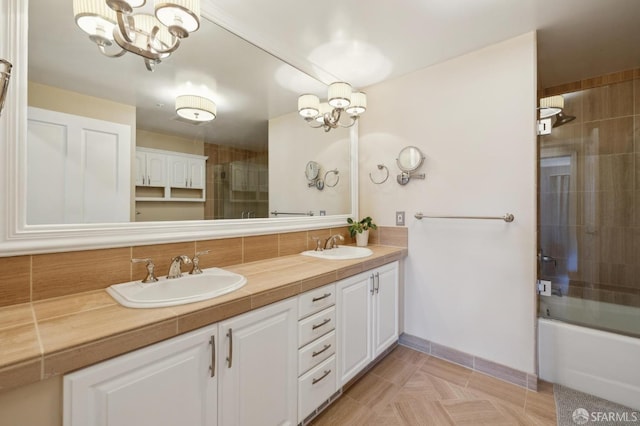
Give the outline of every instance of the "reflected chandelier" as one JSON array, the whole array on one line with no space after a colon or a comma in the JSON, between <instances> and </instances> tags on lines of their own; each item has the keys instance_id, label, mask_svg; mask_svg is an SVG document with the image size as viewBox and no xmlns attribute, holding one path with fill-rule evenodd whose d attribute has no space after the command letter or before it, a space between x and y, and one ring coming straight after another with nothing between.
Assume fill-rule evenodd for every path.
<instances>
[{"instance_id":1,"label":"reflected chandelier","mask_svg":"<svg viewBox=\"0 0 640 426\"><path fill-rule=\"evenodd\" d=\"M312 128L323 128L327 132L338 127L349 127L353 126L361 114L365 112L367 107L366 94L362 92L353 92L351 87L348 83L340 82L333 82L328 89L328 101L321 104L318 96L311 94L304 94L298 97L298 112ZM348 123L339 122L344 111L351 117Z\"/></svg>"},{"instance_id":2,"label":"reflected chandelier","mask_svg":"<svg viewBox=\"0 0 640 426\"><path fill-rule=\"evenodd\" d=\"M128 51L142 57L148 70L153 71L154 67L179 47L181 39L185 38L200 27L200 0L154 0L155 15L143 13L133 13L133 9L145 6L146 0L73 0L75 22L98 47L101 53L109 57L120 57ZM114 42L119 46L120 50L107 50Z\"/></svg>"}]
</instances>

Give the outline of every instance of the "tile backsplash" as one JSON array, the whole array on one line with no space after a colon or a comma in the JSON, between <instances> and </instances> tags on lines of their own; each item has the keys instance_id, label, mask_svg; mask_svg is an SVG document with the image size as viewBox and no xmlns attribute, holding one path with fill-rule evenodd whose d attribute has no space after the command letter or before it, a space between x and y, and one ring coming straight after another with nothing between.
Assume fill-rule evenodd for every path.
<instances>
[{"instance_id":1,"label":"tile backsplash","mask_svg":"<svg viewBox=\"0 0 640 426\"><path fill-rule=\"evenodd\" d=\"M152 245L19 256L0 258L0 269L6 271L0 285L0 306L7 306L105 288L116 283L143 279L146 273L145 263L131 263L131 258L151 258L155 263L157 276L166 275L172 257L182 254L191 256L198 251L211 250L200 258L201 268L221 267L294 254L316 247L312 237L326 238L336 233L345 236L345 244L352 243L347 227L296 232ZM378 231L372 231L369 243L404 247L408 246L408 233L405 227L379 227Z\"/></svg>"}]
</instances>

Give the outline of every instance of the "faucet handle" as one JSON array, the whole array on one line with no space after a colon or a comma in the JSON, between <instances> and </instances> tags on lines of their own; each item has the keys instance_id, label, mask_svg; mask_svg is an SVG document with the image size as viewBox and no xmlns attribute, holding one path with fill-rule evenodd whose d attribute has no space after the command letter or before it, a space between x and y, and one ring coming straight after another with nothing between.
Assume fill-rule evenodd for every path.
<instances>
[{"instance_id":1,"label":"faucet handle","mask_svg":"<svg viewBox=\"0 0 640 426\"><path fill-rule=\"evenodd\" d=\"M206 254L210 253L210 250L202 250L204 251L199 251L195 253L194 257L192 259L193 266L191 272L190 270L190 274L201 274L204 272L200 269L199 264L199 257Z\"/></svg>"},{"instance_id":2,"label":"faucet handle","mask_svg":"<svg viewBox=\"0 0 640 426\"><path fill-rule=\"evenodd\" d=\"M312 240L316 242L316 246L314 250L315 251L323 251L322 242L321 238L313 235Z\"/></svg>"},{"instance_id":3,"label":"faucet handle","mask_svg":"<svg viewBox=\"0 0 640 426\"><path fill-rule=\"evenodd\" d=\"M151 258L132 258L131 261L133 263L146 263L147 273L146 277L140 282L144 283L148 283L157 282L158 279L155 275L155 266Z\"/></svg>"}]
</instances>

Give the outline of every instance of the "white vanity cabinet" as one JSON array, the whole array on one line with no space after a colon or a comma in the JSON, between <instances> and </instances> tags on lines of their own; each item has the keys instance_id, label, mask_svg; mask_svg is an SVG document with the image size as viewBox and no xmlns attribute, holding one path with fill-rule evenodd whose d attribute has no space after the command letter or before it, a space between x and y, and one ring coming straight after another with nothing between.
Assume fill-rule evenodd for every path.
<instances>
[{"instance_id":1,"label":"white vanity cabinet","mask_svg":"<svg viewBox=\"0 0 640 426\"><path fill-rule=\"evenodd\" d=\"M291 298L227 320L219 324L220 341L218 362L219 382L219 424L224 426L281 425L297 425L297 305L297 298Z\"/></svg>"},{"instance_id":2,"label":"white vanity cabinet","mask_svg":"<svg viewBox=\"0 0 640 426\"><path fill-rule=\"evenodd\" d=\"M217 324L200 329L69 374L64 376L64 426L149 426L168 425L217 426L217 371L212 369L215 365L217 338Z\"/></svg>"},{"instance_id":3,"label":"white vanity cabinet","mask_svg":"<svg viewBox=\"0 0 640 426\"><path fill-rule=\"evenodd\" d=\"M303 422L308 416L316 414L315 410L331 397L337 391L336 370L336 335L335 331L336 323L336 287L334 283L326 286L306 292L298 297L298 311L299 315L298 328L298 408L299 422Z\"/></svg>"},{"instance_id":4,"label":"white vanity cabinet","mask_svg":"<svg viewBox=\"0 0 640 426\"><path fill-rule=\"evenodd\" d=\"M171 187L178 188L188 188L201 189L205 188L206 168L206 157L197 156L175 155L170 155L170 165Z\"/></svg>"},{"instance_id":5,"label":"white vanity cabinet","mask_svg":"<svg viewBox=\"0 0 640 426\"><path fill-rule=\"evenodd\" d=\"M142 148L136 148L136 186L161 187L165 187L167 182L166 174L167 164L167 155L155 151Z\"/></svg>"},{"instance_id":6,"label":"white vanity cabinet","mask_svg":"<svg viewBox=\"0 0 640 426\"><path fill-rule=\"evenodd\" d=\"M336 283L337 297L337 305L338 383L339 387L343 386L386 349L398 339L398 261L343 280Z\"/></svg>"}]
</instances>

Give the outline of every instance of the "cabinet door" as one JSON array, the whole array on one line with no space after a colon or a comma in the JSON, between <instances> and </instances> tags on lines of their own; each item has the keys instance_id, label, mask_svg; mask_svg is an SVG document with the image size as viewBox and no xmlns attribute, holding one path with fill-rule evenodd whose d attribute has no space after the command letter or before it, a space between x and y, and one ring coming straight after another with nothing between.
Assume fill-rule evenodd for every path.
<instances>
[{"instance_id":1,"label":"cabinet door","mask_svg":"<svg viewBox=\"0 0 640 426\"><path fill-rule=\"evenodd\" d=\"M361 274L351 277L337 283L337 300L336 304L338 312L337 321L338 353L338 375L339 387L344 385L372 360L371 346L371 314L373 283L372 274Z\"/></svg>"},{"instance_id":2,"label":"cabinet door","mask_svg":"<svg viewBox=\"0 0 640 426\"><path fill-rule=\"evenodd\" d=\"M146 186L163 187L166 185L167 181L166 175L167 165L166 166L167 158L165 155L156 153L146 153L146 169L147 177Z\"/></svg>"},{"instance_id":3,"label":"cabinet door","mask_svg":"<svg viewBox=\"0 0 640 426\"><path fill-rule=\"evenodd\" d=\"M220 324L221 341L219 351L219 424L224 426L281 425L297 425L297 300L292 298L231 319Z\"/></svg>"},{"instance_id":4,"label":"cabinet door","mask_svg":"<svg viewBox=\"0 0 640 426\"><path fill-rule=\"evenodd\" d=\"M189 183L191 188L201 189L205 189L206 169L206 160L201 160L194 159L189 161L189 171L190 179Z\"/></svg>"},{"instance_id":5,"label":"cabinet door","mask_svg":"<svg viewBox=\"0 0 640 426\"><path fill-rule=\"evenodd\" d=\"M190 176L189 175L190 170L189 167L189 159L185 157L177 156L170 156L170 172L171 170L170 179L170 186L176 188L188 188Z\"/></svg>"},{"instance_id":6,"label":"cabinet door","mask_svg":"<svg viewBox=\"0 0 640 426\"><path fill-rule=\"evenodd\" d=\"M391 264L384 266L373 271L374 277L375 290L373 300L374 304L373 311L373 359L377 356L389 346L398 339L398 261Z\"/></svg>"},{"instance_id":7,"label":"cabinet door","mask_svg":"<svg viewBox=\"0 0 640 426\"><path fill-rule=\"evenodd\" d=\"M64 426L151 426L166 425L217 426L216 406L217 398L217 378L212 376L211 367L215 366L213 352L217 343L217 326L211 326L186 334L64 376Z\"/></svg>"},{"instance_id":8,"label":"cabinet door","mask_svg":"<svg viewBox=\"0 0 640 426\"><path fill-rule=\"evenodd\" d=\"M136 151L135 158L135 165L136 169L135 174L135 186L142 186L146 185L146 154L142 152Z\"/></svg>"},{"instance_id":9,"label":"cabinet door","mask_svg":"<svg viewBox=\"0 0 640 426\"><path fill-rule=\"evenodd\" d=\"M246 164L241 163L231 163L231 191L246 191L248 186L247 178L248 180Z\"/></svg>"}]
</instances>

